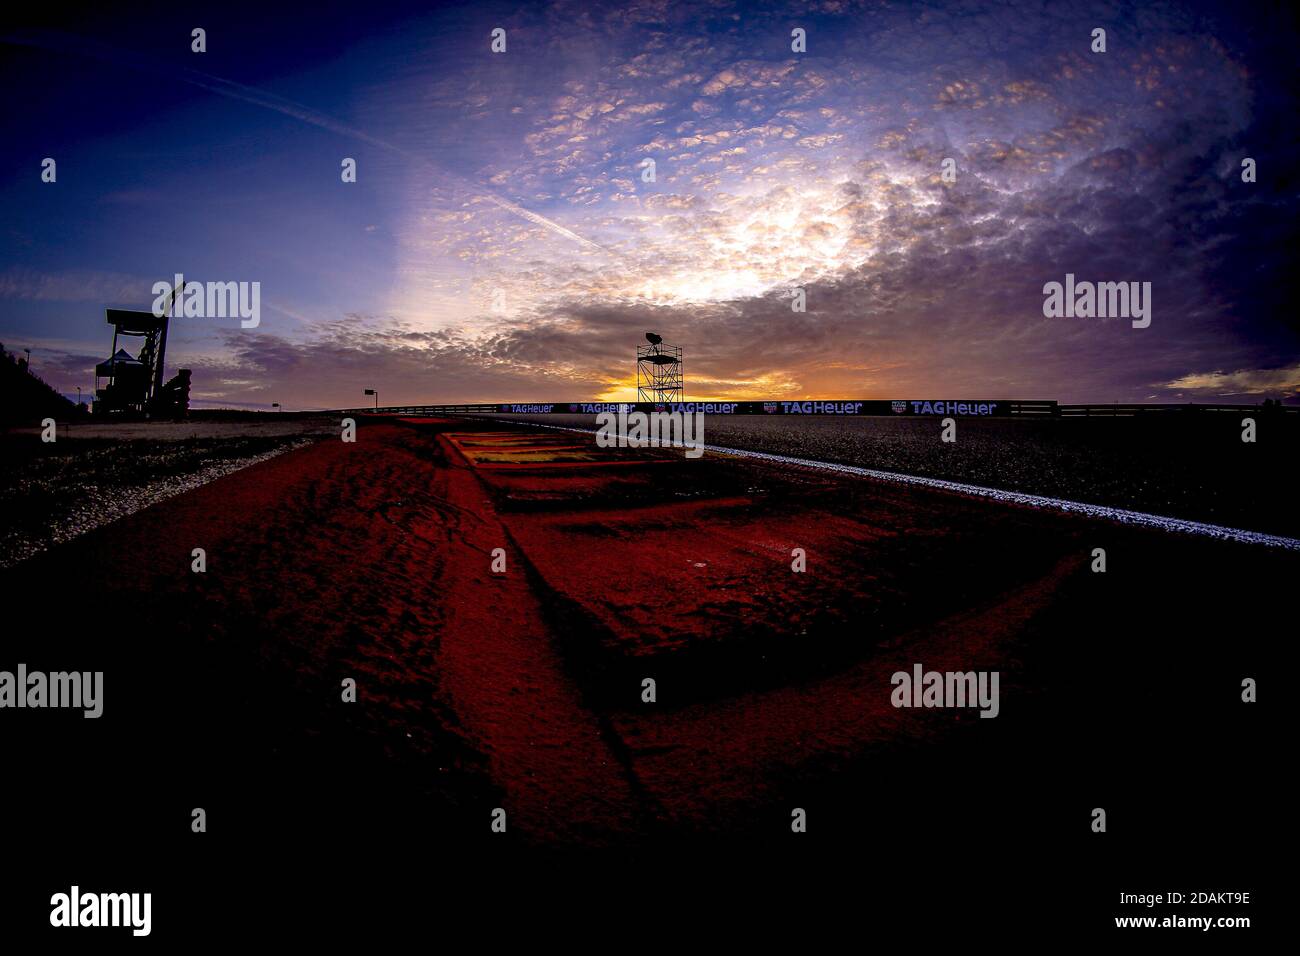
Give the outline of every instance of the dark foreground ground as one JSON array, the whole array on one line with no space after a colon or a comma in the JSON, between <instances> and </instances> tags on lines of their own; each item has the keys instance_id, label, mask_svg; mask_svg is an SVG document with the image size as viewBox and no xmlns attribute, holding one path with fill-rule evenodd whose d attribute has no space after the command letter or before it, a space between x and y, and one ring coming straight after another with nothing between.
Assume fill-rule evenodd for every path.
<instances>
[{"instance_id":1,"label":"dark foreground ground","mask_svg":"<svg viewBox=\"0 0 1300 956\"><path fill-rule=\"evenodd\" d=\"M685 905L754 906L772 894L789 905L855 906L865 932L978 910L987 939L1046 922L1058 932L1115 934L1113 917L1151 912L1118 906L1119 893L1210 889L1251 891L1258 919L1281 851L1276 832L1285 758L1273 731L1285 693L1271 677L1294 624L1295 552L1190 538L715 454L692 462L667 452L598 451L588 438L488 422L370 420L353 445L329 438L226 475L0 571L7 622L2 668L104 670L105 714L98 721L55 711L4 711L7 842L25 877L5 900L19 920L45 919L49 895L70 884L152 890L157 938L189 938L196 926L223 939L244 917L355 931L372 919L454 924L462 896L483 902L516 880L557 914L634 903L641 879L675 888ZM1001 714L892 708L890 675L920 662L929 670L999 670ZM1241 703L1241 681L1260 679L1261 703ZM192 808L207 810L208 833L190 832ZM1108 813L1107 833L1090 832L1095 807ZM807 811L807 833L791 833L793 809ZM1096 547L1108 552L1104 575L1088 568ZM507 833L491 832L493 809L507 811ZM343 680L357 681L357 703L340 700ZM644 678L657 681L657 702L641 701ZM196 547L207 551L206 573L190 571ZM806 552L807 572L791 571L793 549ZM496 548L505 551L505 573L490 569Z\"/></svg>"}]
</instances>

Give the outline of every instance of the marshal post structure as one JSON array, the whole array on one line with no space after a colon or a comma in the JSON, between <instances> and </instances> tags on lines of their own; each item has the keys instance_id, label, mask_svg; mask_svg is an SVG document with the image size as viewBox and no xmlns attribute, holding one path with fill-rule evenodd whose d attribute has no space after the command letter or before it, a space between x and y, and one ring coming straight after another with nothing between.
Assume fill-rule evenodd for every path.
<instances>
[{"instance_id":1,"label":"marshal post structure","mask_svg":"<svg viewBox=\"0 0 1300 956\"><path fill-rule=\"evenodd\" d=\"M682 352L681 347L664 345L660 336L653 332L647 332L645 336L650 345L637 347L637 385L638 403L658 405L681 403L684 398L684 386Z\"/></svg>"}]
</instances>

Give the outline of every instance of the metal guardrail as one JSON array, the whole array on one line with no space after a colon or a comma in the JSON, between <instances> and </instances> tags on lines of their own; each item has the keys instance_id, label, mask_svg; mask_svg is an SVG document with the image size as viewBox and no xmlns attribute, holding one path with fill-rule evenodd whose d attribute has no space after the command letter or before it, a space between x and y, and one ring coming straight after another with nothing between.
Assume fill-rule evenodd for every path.
<instances>
[{"instance_id":1,"label":"metal guardrail","mask_svg":"<svg viewBox=\"0 0 1300 956\"><path fill-rule=\"evenodd\" d=\"M710 415L777 415L822 417L829 416L911 416L1004 417L1012 415L1053 415L1057 403L1052 401L962 400L781 400L718 400L654 403L579 402L521 403L478 403L357 408L338 410L349 414L462 415L487 414L596 414L621 410L701 412Z\"/></svg>"},{"instance_id":2,"label":"metal guardrail","mask_svg":"<svg viewBox=\"0 0 1300 956\"><path fill-rule=\"evenodd\" d=\"M1018 416L1051 417L1058 415L1058 404L1054 401L1024 401L1016 402L1012 401L1011 406L1011 415Z\"/></svg>"},{"instance_id":3,"label":"metal guardrail","mask_svg":"<svg viewBox=\"0 0 1300 956\"><path fill-rule=\"evenodd\" d=\"M1058 414L1063 417L1133 417L1137 416L1200 413L1234 413L1249 412L1257 414L1278 412L1289 414L1300 414L1300 406L1270 406L1239 404L1208 404L1196 403L1174 404L1135 404L1111 403L1107 404L1063 404L1058 406Z\"/></svg>"},{"instance_id":4,"label":"metal guardrail","mask_svg":"<svg viewBox=\"0 0 1300 956\"><path fill-rule=\"evenodd\" d=\"M979 417L1122 417L1198 413L1300 414L1300 406L1270 406L1220 403L1152 404L1119 403L1097 404L1064 404L1043 400L983 402L898 402L875 400L849 401L848 400L763 402L759 401L681 403L691 410L698 408L708 414L759 415L771 414L832 415L937 416L952 414ZM507 414L590 414L618 409L620 403L468 403L454 404L363 407L334 410L340 414L362 415L369 414L427 416ZM627 407L648 411L661 406L623 403ZM998 406L994 411L977 410L979 406Z\"/></svg>"}]
</instances>

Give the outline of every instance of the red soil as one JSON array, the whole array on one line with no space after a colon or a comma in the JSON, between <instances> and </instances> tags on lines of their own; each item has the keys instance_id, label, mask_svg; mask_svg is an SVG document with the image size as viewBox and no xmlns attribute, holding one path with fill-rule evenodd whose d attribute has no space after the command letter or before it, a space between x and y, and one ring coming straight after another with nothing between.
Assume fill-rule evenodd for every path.
<instances>
[{"instance_id":1,"label":"red soil","mask_svg":"<svg viewBox=\"0 0 1300 956\"><path fill-rule=\"evenodd\" d=\"M1002 669L1004 695L1017 686L1026 635L1040 613L1059 604L1062 586L1082 568L1093 524L951 496L712 456L694 462L664 451L639 455L511 428L485 433L483 424L418 418L364 421L354 445L331 439L244 470L92 533L74 544L89 601L176 600L192 622L177 640L218 643L240 665L259 669L265 689L336 699L340 678L356 676L361 693L355 719L377 752L427 763L431 776L483 777L500 795L515 830L538 840L602 844L659 827L708 830L738 807L785 799L784 781L831 763L861 761L890 741L988 732L973 712L895 710L889 703L889 675L920 661L931 670ZM310 708L280 719L279 734L329 737L331 717ZM556 462L501 463L476 455L482 449L553 452ZM207 550L207 575L189 574L191 548ZM641 681L658 681L658 703L641 703ZM490 571L495 548L506 550L507 572ZM806 551L807 572L790 570L795 548ZM574 451L596 459L586 465L564 459Z\"/></svg>"}]
</instances>

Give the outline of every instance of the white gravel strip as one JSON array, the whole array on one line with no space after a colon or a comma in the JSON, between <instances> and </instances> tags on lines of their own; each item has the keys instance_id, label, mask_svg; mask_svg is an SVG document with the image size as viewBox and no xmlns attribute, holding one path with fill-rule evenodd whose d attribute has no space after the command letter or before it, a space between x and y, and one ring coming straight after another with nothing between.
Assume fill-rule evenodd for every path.
<instances>
[{"instance_id":1,"label":"white gravel strip","mask_svg":"<svg viewBox=\"0 0 1300 956\"><path fill-rule=\"evenodd\" d=\"M45 537L37 538L15 536L5 542L0 552L0 568L10 567L54 546L173 497L250 466L312 443L312 438L288 443L278 448L257 455L215 463L190 474L165 478L128 488L117 488L99 496L92 492L52 522Z\"/></svg>"},{"instance_id":2,"label":"white gravel strip","mask_svg":"<svg viewBox=\"0 0 1300 956\"><path fill-rule=\"evenodd\" d=\"M1117 508L1051 497L997 489L963 483L839 464L706 444L707 451L843 473L899 484L920 486L997 500L1003 502L1115 521L1123 524L1136 525L1236 542L1300 551L1300 539ZM595 434L595 430L505 419L495 420L552 429Z\"/></svg>"}]
</instances>

